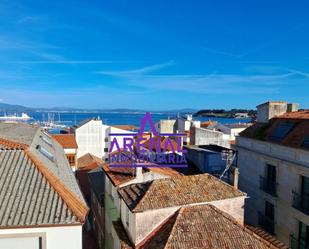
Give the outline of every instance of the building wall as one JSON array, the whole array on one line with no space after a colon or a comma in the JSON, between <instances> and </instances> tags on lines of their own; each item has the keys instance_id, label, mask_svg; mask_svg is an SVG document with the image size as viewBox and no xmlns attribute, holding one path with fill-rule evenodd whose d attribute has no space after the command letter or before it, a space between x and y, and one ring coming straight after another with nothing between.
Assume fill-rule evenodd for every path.
<instances>
[{"instance_id":1,"label":"building wall","mask_svg":"<svg viewBox=\"0 0 309 249\"><path fill-rule=\"evenodd\" d=\"M105 210L103 205L99 201L94 193L95 192L92 192L91 201L91 216L92 214L93 223L92 230L93 228L94 232L99 248L104 248L105 232L104 234L105 218Z\"/></svg>"},{"instance_id":2,"label":"building wall","mask_svg":"<svg viewBox=\"0 0 309 249\"><path fill-rule=\"evenodd\" d=\"M275 236L280 240L289 246L290 235L293 234L298 238L298 221L301 221L309 226L309 217L296 209L292 207L292 191L300 192L301 184L301 176L309 177L309 152L304 150L291 148L275 144L239 137L237 140L239 176L239 188L243 191L247 193L249 197L246 201L245 219L249 224L258 225L258 212L264 213L265 207L265 201L272 203L275 208ZM266 193L260 189L260 176L265 176L265 171L267 163L276 167L277 187L277 198L271 195Z\"/></svg>"},{"instance_id":3,"label":"building wall","mask_svg":"<svg viewBox=\"0 0 309 249\"><path fill-rule=\"evenodd\" d=\"M257 122L266 123L273 117L281 115L287 112L287 102L269 102L271 103L267 103L257 106Z\"/></svg>"},{"instance_id":4,"label":"building wall","mask_svg":"<svg viewBox=\"0 0 309 249\"><path fill-rule=\"evenodd\" d=\"M247 197L242 196L240 197L239 197L227 199L211 202L211 204L215 206L221 210L222 211L227 213L237 220L238 223L243 225L244 223L244 212L245 198Z\"/></svg>"},{"instance_id":5,"label":"building wall","mask_svg":"<svg viewBox=\"0 0 309 249\"><path fill-rule=\"evenodd\" d=\"M230 145L228 137L225 137L223 133L218 131L215 131L208 129L196 127L192 127L190 131L190 144L193 145L210 145L208 144L218 145L223 147L230 148Z\"/></svg>"},{"instance_id":6,"label":"building wall","mask_svg":"<svg viewBox=\"0 0 309 249\"><path fill-rule=\"evenodd\" d=\"M100 120L92 120L77 128L75 132L76 141L78 145L78 149L77 158L79 158L88 153L90 153L100 158L102 158L104 153L103 144L103 132L102 121Z\"/></svg>"},{"instance_id":7,"label":"building wall","mask_svg":"<svg viewBox=\"0 0 309 249\"><path fill-rule=\"evenodd\" d=\"M199 149L191 149L187 147L186 146L187 151L188 151L186 155L187 159L191 162L202 172L207 173L211 173L215 171L223 171L225 168L225 162L222 158L220 153L215 153L210 151Z\"/></svg>"},{"instance_id":8,"label":"building wall","mask_svg":"<svg viewBox=\"0 0 309 249\"><path fill-rule=\"evenodd\" d=\"M156 125L157 131L160 133L173 133L175 132L176 120L160 120Z\"/></svg>"},{"instance_id":9,"label":"building wall","mask_svg":"<svg viewBox=\"0 0 309 249\"><path fill-rule=\"evenodd\" d=\"M8 248L6 242L4 242L3 238L10 237L10 239L15 240L13 236L28 236L32 234L36 236L35 234L42 234L43 240L43 249L66 249L71 248L78 249L82 249L82 225L77 225L75 226L59 226L51 227L31 228L9 229L0 229L0 248ZM26 247L26 242L23 243L21 239L22 247L12 247L14 248L8 247L11 249L18 249L22 248L25 249L30 249ZM35 249L37 248L30 248Z\"/></svg>"},{"instance_id":10,"label":"building wall","mask_svg":"<svg viewBox=\"0 0 309 249\"><path fill-rule=\"evenodd\" d=\"M153 210L149 210L144 212L135 213L131 213L128 208L122 200L121 204L122 206L121 219L132 243L136 245L139 243L157 227L169 217L182 207L180 206L170 207L166 208ZM243 224L244 206L244 201L245 197L244 196L222 200L204 203L197 203L192 205L211 204L215 206L221 210L227 213L237 220L241 224ZM127 226L125 223L125 218L126 212L129 212L130 220L134 224Z\"/></svg>"}]
</instances>

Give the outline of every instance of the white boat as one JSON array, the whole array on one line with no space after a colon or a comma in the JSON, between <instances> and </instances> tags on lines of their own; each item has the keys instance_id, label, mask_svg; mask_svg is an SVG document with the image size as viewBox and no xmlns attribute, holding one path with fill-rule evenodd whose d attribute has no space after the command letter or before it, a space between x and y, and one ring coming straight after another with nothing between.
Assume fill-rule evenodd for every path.
<instances>
[{"instance_id":1,"label":"white boat","mask_svg":"<svg viewBox=\"0 0 309 249\"><path fill-rule=\"evenodd\" d=\"M22 113L21 116L19 116L16 114L12 115L8 115L0 116L0 121L26 121L32 119L32 118L25 113Z\"/></svg>"}]
</instances>

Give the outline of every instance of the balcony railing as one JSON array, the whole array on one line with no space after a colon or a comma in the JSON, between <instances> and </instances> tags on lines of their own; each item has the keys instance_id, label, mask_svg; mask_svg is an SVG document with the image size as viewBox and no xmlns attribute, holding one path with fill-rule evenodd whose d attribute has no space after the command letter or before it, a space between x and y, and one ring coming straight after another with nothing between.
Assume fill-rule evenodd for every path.
<instances>
[{"instance_id":1,"label":"balcony railing","mask_svg":"<svg viewBox=\"0 0 309 249\"><path fill-rule=\"evenodd\" d=\"M273 235L274 233L275 224L274 220L273 220L261 213L259 213L258 218L258 222L259 226L263 228L264 230Z\"/></svg>"},{"instance_id":2,"label":"balcony railing","mask_svg":"<svg viewBox=\"0 0 309 249\"><path fill-rule=\"evenodd\" d=\"M307 215L309 215L309 195L301 194L298 193L294 191L292 193L293 198L292 201L292 206L297 209L306 214Z\"/></svg>"},{"instance_id":3,"label":"balcony railing","mask_svg":"<svg viewBox=\"0 0 309 249\"><path fill-rule=\"evenodd\" d=\"M301 239L296 239L292 234L290 237L290 248L293 249L309 249L309 244L305 243L307 242Z\"/></svg>"},{"instance_id":4,"label":"balcony railing","mask_svg":"<svg viewBox=\"0 0 309 249\"><path fill-rule=\"evenodd\" d=\"M276 197L277 195L277 183L269 180L269 179L266 178L262 176L260 176L260 189L269 194Z\"/></svg>"}]
</instances>

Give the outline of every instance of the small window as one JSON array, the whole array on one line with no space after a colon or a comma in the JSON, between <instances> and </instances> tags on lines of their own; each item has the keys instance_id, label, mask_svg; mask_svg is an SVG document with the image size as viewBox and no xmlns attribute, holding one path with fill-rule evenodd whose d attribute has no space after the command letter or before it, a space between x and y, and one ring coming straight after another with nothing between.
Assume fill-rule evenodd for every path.
<instances>
[{"instance_id":1,"label":"small window","mask_svg":"<svg viewBox=\"0 0 309 249\"><path fill-rule=\"evenodd\" d=\"M271 220L274 221L274 217L275 219L274 214L275 210L274 209L274 205L271 203L267 201L265 201L265 216Z\"/></svg>"},{"instance_id":2,"label":"small window","mask_svg":"<svg viewBox=\"0 0 309 249\"><path fill-rule=\"evenodd\" d=\"M109 138L107 137L105 137L104 141L107 142L109 142Z\"/></svg>"},{"instance_id":3,"label":"small window","mask_svg":"<svg viewBox=\"0 0 309 249\"><path fill-rule=\"evenodd\" d=\"M302 145L304 148L308 148L309 150L309 136L305 137L305 138Z\"/></svg>"},{"instance_id":4,"label":"small window","mask_svg":"<svg viewBox=\"0 0 309 249\"><path fill-rule=\"evenodd\" d=\"M49 159L49 160L54 161L54 156L44 148L42 146L38 145L37 148L41 153L42 154Z\"/></svg>"},{"instance_id":5,"label":"small window","mask_svg":"<svg viewBox=\"0 0 309 249\"><path fill-rule=\"evenodd\" d=\"M272 141L276 141L278 142L282 140L292 131L295 126L295 123L283 122L279 124L272 133L270 137L271 142Z\"/></svg>"},{"instance_id":6,"label":"small window","mask_svg":"<svg viewBox=\"0 0 309 249\"><path fill-rule=\"evenodd\" d=\"M268 182L271 182L276 183L276 167L272 165L268 164L267 163L266 173L266 177Z\"/></svg>"},{"instance_id":7,"label":"small window","mask_svg":"<svg viewBox=\"0 0 309 249\"><path fill-rule=\"evenodd\" d=\"M108 148L104 148L104 152L108 152Z\"/></svg>"}]
</instances>

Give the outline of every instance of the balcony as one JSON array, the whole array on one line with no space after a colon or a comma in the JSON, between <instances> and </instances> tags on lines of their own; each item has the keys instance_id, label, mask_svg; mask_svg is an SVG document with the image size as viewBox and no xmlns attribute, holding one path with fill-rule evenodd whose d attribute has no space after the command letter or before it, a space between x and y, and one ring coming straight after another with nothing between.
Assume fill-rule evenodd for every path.
<instances>
[{"instance_id":1,"label":"balcony","mask_svg":"<svg viewBox=\"0 0 309 249\"><path fill-rule=\"evenodd\" d=\"M304 194L300 194L296 192L293 191L292 194L292 206L302 212L307 215L309 215L309 196Z\"/></svg>"},{"instance_id":2,"label":"balcony","mask_svg":"<svg viewBox=\"0 0 309 249\"><path fill-rule=\"evenodd\" d=\"M266 178L262 176L260 176L260 189L269 194L275 197L277 197L277 183L275 182L273 182Z\"/></svg>"},{"instance_id":3,"label":"balcony","mask_svg":"<svg viewBox=\"0 0 309 249\"><path fill-rule=\"evenodd\" d=\"M308 244L307 245L305 241L300 239L296 239L292 234L290 237L290 248L293 249L309 249L309 245Z\"/></svg>"},{"instance_id":4,"label":"balcony","mask_svg":"<svg viewBox=\"0 0 309 249\"><path fill-rule=\"evenodd\" d=\"M264 229L264 230L273 235L274 234L274 230L275 224L274 220L273 220L261 213L259 213L258 218L258 225Z\"/></svg>"}]
</instances>

